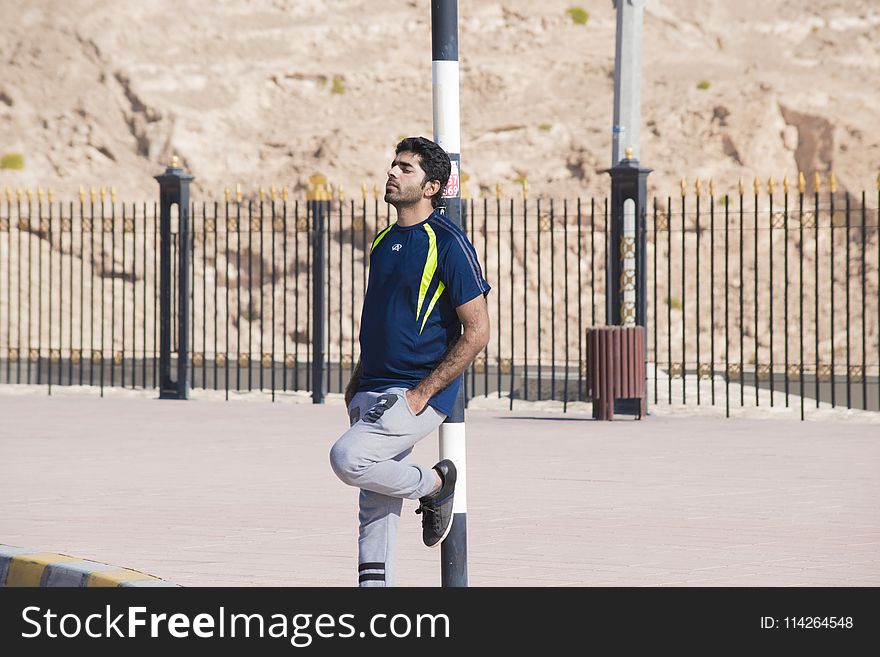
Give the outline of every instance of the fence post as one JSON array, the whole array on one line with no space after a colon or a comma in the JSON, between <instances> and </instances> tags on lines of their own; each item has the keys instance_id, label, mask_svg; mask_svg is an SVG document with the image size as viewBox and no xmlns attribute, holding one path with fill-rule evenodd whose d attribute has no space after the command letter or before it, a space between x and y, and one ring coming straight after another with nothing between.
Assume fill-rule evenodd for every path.
<instances>
[{"instance_id":1,"label":"fence post","mask_svg":"<svg viewBox=\"0 0 880 657\"><path fill-rule=\"evenodd\" d=\"M178 166L178 159L175 155L164 173L155 177L160 187L160 346L159 373L160 399L187 399L189 390L188 369L190 259L189 228L189 186L194 177ZM171 207L176 203L178 207L178 260L176 273L172 269L172 250L173 236L171 228ZM175 278L178 286L177 307L172 309L172 288ZM171 358L173 351L177 356L176 378L172 376ZM172 322L176 322L176 344L172 346Z\"/></svg>"},{"instance_id":2,"label":"fence post","mask_svg":"<svg viewBox=\"0 0 880 657\"><path fill-rule=\"evenodd\" d=\"M323 404L326 390L324 375L324 319L325 303L324 294L325 280L324 276L325 256L325 221L329 214L329 193L326 188L326 178L319 174L310 178L312 185L308 195L308 201L311 206L313 251L312 268L312 293L313 297L312 308L312 357L311 366L312 396L314 404Z\"/></svg>"},{"instance_id":3,"label":"fence post","mask_svg":"<svg viewBox=\"0 0 880 657\"><path fill-rule=\"evenodd\" d=\"M645 352L647 356L647 273L646 240L647 176L653 169L641 167L638 160L633 157L631 148L626 148L626 157L610 169L606 170L611 176L611 220L608 249L609 257L606 287L607 315L612 325L644 326ZM640 415L642 411L633 401L621 400L615 404L614 413Z\"/></svg>"}]
</instances>

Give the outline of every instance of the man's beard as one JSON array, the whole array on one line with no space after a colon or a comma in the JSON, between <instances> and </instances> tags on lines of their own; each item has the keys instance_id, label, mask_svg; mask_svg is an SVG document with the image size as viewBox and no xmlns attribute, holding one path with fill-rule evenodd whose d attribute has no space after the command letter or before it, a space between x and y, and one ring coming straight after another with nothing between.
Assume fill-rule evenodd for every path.
<instances>
[{"instance_id":1,"label":"man's beard","mask_svg":"<svg viewBox=\"0 0 880 657\"><path fill-rule=\"evenodd\" d=\"M419 202L421 198L421 188L414 189L410 195L403 194L401 188L397 187L395 192L386 192L384 196L384 201L392 205L397 208L398 207L413 205Z\"/></svg>"}]
</instances>

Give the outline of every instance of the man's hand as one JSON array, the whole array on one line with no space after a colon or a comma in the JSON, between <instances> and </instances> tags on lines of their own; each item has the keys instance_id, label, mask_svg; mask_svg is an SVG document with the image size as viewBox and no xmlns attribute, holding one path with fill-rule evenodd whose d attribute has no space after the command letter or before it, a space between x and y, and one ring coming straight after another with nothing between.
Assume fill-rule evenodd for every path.
<instances>
[{"instance_id":1,"label":"man's hand","mask_svg":"<svg viewBox=\"0 0 880 657\"><path fill-rule=\"evenodd\" d=\"M405 391L404 396L405 401L416 416L424 409L430 397L427 397L414 389Z\"/></svg>"},{"instance_id":2,"label":"man's hand","mask_svg":"<svg viewBox=\"0 0 880 657\"><path fill-rule=\"evenodd\" d=\"M359 360L353 372L345 391L344 398L346 407L347 409L356 393L359 384L361 373L361 364Z\"/></svg>"}]
</instances>

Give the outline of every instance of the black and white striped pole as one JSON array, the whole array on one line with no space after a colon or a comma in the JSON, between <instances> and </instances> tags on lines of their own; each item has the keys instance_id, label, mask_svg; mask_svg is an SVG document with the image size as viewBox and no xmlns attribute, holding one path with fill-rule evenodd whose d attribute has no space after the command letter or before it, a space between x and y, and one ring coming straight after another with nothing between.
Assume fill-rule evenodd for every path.
<instances>
[{"instance_id":1,"label":"black and white striped pole","mask_svg":"<svg viewBox=\"0 0 880 657\"><path fill-rule=\"evenodd\" d=\"M459 77L457 0L431 0L433 113L434 141L448 153L452 167L449 183L443 193L447 217L461 227ZM453 508L454 519L450 533L441 545L441 582L443 587L466 587L468 582L467 573L467 522L466 451L464 405L464 386L460 385L455 406L451 414L440 427L440 459L450 459L456 464L457 478Z\"/></svg>"}]
</instances>

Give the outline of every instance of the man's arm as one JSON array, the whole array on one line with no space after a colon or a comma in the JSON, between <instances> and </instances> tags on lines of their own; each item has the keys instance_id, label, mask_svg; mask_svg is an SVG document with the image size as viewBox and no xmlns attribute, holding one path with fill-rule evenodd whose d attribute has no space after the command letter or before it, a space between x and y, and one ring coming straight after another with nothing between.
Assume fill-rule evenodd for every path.
<instances>
[{"instance_id":1,"label":"man's arm","mask_svg":"<svg viewBox=\"0 0 880 657\"><path fill-rule=\"evenodd\" d=\"M351 378L346 388L344 397L346 406L347 408L357 391L362 371L360 358L352 374Z\"/></svg>"},{"instance_id":2,"label":"man's arm","mask_svg":"<svg viewBox=\"0 0 880 657\"><path fill-rule=\"evenodd\" d=\"M422 411L430 398L446 387L465 371L468 366L487 345L490 337L489 316L485 296L481 295L457 307L456 311L463 326L463 332L460 338L444 356L434 370L413 388L406 393L406 400L416 414Z\"/></svg>"}]
</instances>

